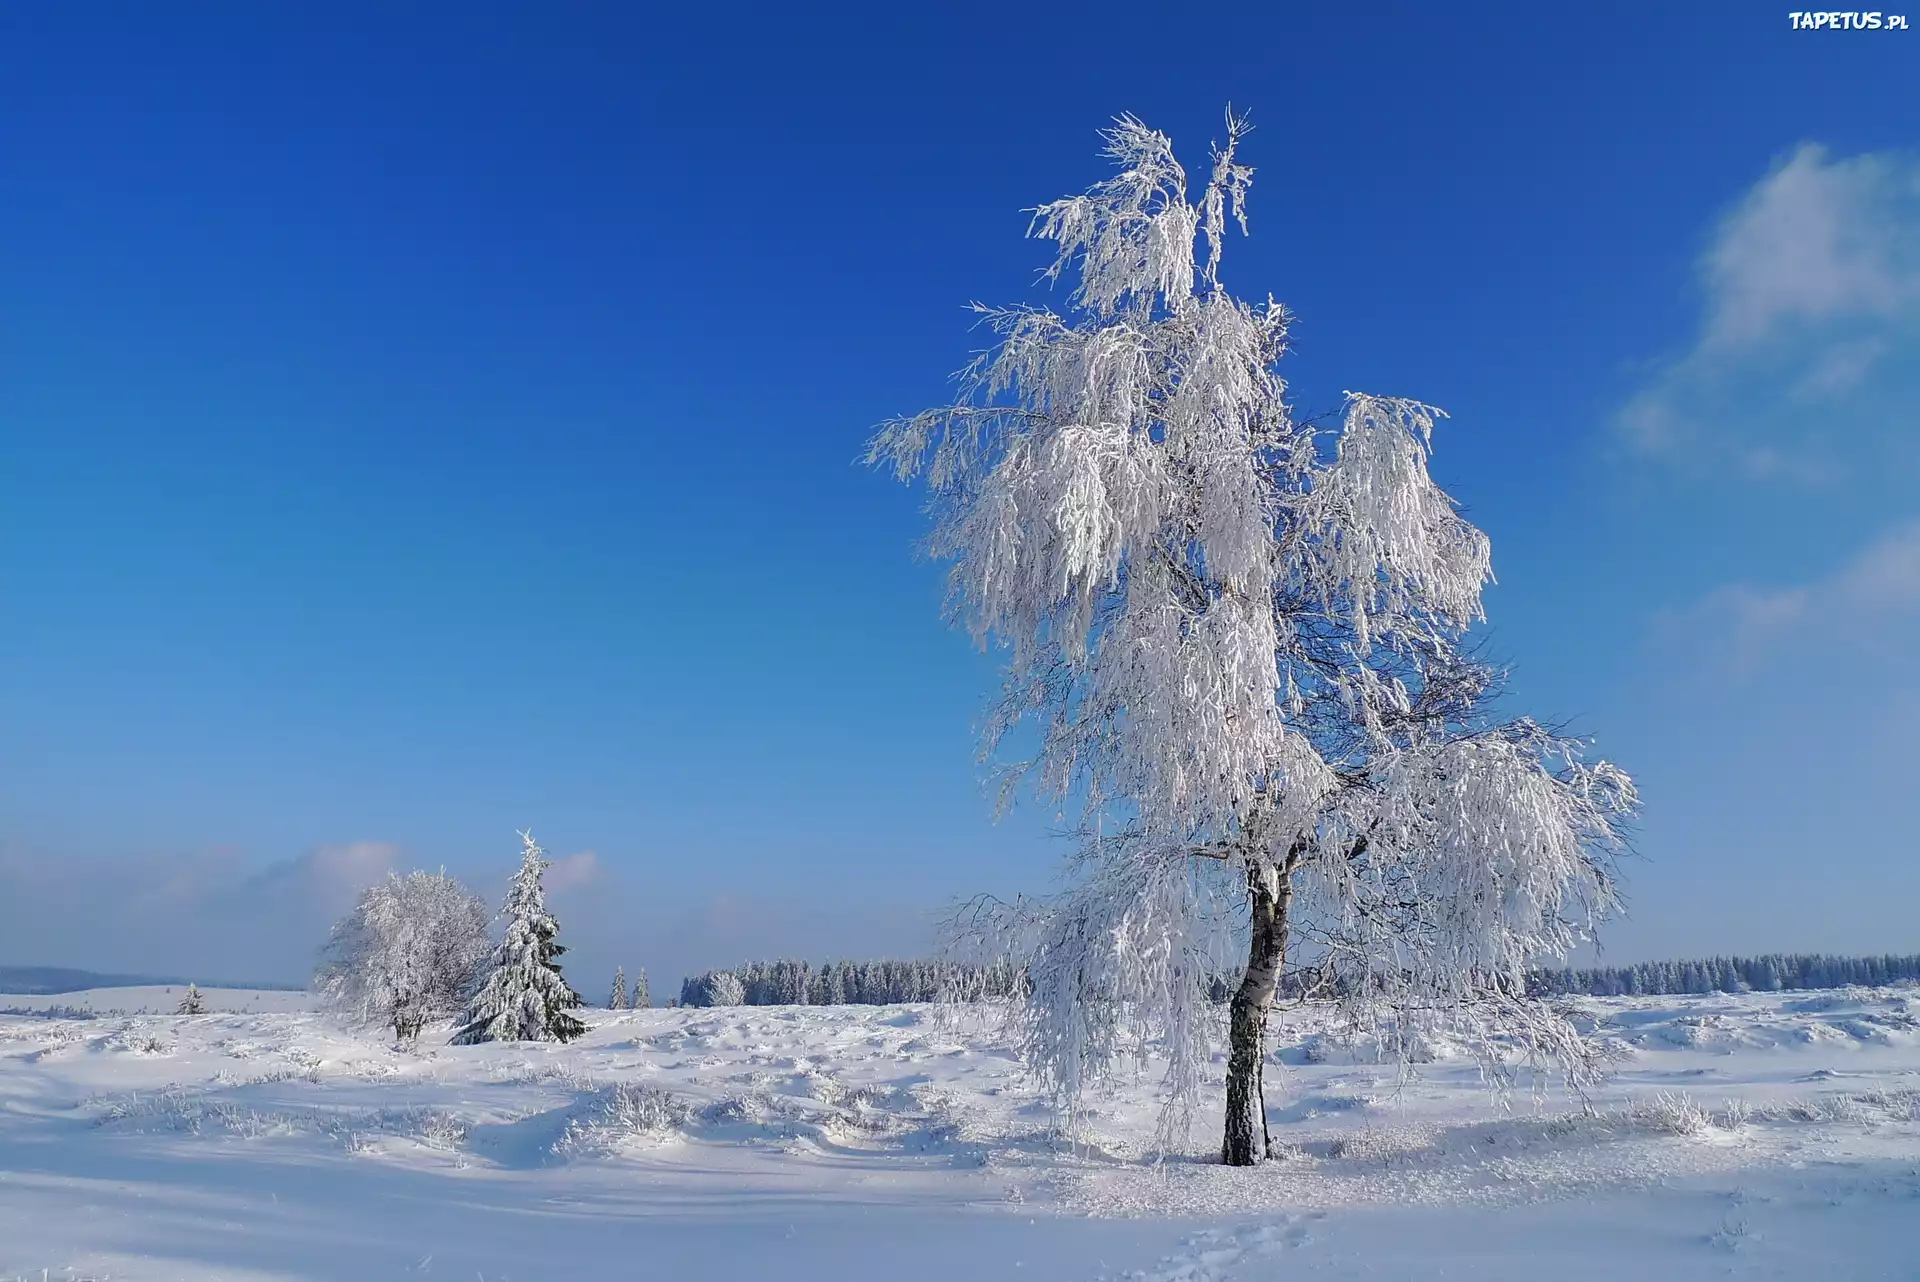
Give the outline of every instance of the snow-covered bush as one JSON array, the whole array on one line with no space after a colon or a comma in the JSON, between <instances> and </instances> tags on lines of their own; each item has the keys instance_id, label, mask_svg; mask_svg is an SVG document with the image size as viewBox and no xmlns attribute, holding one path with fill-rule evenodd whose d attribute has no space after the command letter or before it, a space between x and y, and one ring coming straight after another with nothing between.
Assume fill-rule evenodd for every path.
<instances>
[{"instance_id":1,"label":"snow-covered bush","mask_svg":"<svg viewBox=\"0 0 1920 1282\"><path fill-rule=\"evenodd\" d=\"M677 1138L693 1118L693 1110L685 1101L667 1091L644 1084L616 1083L595 1088L577 1107L555 1146L556 1151L608 1151L630 1142L657 1144Z\"/></svg>"},{"instance_id":2,"label":"snow-covered bush","mask_svg":"<svg viewBox=\"0 0 1920 1282\"><path fill-rule=\"evenodd\" d=\"M0 1016L19 1017L47 1020L95 1020L109 1014L124 1014L124 1012L100 1012L91 1009L62 1004L43 1007L30 1007L16 1006L0 1007Z\"/></svg>"},{"instance_id":3,"label":"snow-covered bush","mask_svg":"<svg viewBox=\"0 0 1920 1282\"><path fill-rule=\"evenodd\" d=\"M617 1083L607 1090L601 1102L600 1117L604 1124L624 1135L643 1137L664 1135L686 1125L692 1115L690 1109L678 1096L652 1086Z\"/></svg>"},{"instance_id":4,"label":"snow-covered bush","mask_svg":"<svg viewBox=\"0 0 1920 1282\"><path fill-rule=\"evenodd\" d=\"M389 1024L400 1039L416 1036L427 1021L456 1014L473 987L477 967L488 951L486 905L448 874L417 871L404 876L394 874L363 892L353 912L334 925L312 988L328 1003L361 1022Z\"/></svg>"},{"instance_id":5,"label":"snow-covered bush","mask_svg":"<svg viewBox=\"0 0 1920 1282\"><path fill-rule=\"evenodd\" d=\"M1629 1119L1644 1128L1675 1136L1688 1137L1700 1135L1708 1129L1713 1120L1708 1111L1685 1093L1660 1092L1648 1100L1638 1102L1629 1109Z\"/></svg>"},{"instance_id":6,"label":"snow-covered bush","mask_svg":"<svg viewBox=\"0 0 1920 1282\"><path fill-rule=\"evenodd\" d=\"M1865 1108L1878 1110L1890 1120L1898 1122L1911 1121L1920 1121L1920 1089L1894 1089L1869 1090L1858 1097L1860 1104Z\"/></svg>"},{"instance_id":7,"label":"snow-covered bush","mask_svg":"<svg viewBox=\"0 0 1920 1282\"><path fill-rule=\"evenodd\" d=\"M410 1126L405 1129L424 1146L449 1152L458 1150L467 1142L471 1131L470 1124L456 1114L438 1109L415 1110L409 1117Z\"/></svg>"}]
</instances>

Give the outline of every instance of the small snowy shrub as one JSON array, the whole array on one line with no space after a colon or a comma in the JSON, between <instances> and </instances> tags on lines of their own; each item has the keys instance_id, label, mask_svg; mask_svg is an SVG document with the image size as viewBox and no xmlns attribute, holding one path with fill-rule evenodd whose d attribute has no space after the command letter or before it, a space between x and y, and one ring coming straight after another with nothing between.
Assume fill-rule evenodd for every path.
<instances>
[{"instance_id":1,"label":"small snowy shrub","mask_svg":"<svg viewBox=\"0 0 1920 1282\"><path fill-rule=\"evenodd\" d=\"M605 1151L631 1141L659 1143L674 1139L692 1119L692 1109L671 1092L643 1084L617 1083L597 1090L572 1119L556 1148Z\"/></svg>"},{"instance_id":2,"label":"small snowy shrub","mask_svg":"<svg viewBox=\"0 0 1920 1282\"><path fill-rule=\"evenodd\" d=\"M144 1093L131 1093L102 1101L99 1113L95 1119L95 1126L106 1126L133 1121L144 1122L153 1119L162 1119L170 1123L182 1116L182 1098L176 1090Z\"/></svg>"},{"instance_id":3,"label":"small snowy shrub","mask_svg":"<svg viewBox=\"0 0 1920 1282\"><path fill-rule=\"evenodd\" d=\"M1906 1089L1882 1089L1867 1092L1857 1097L1858 1103L1864 1108L1878 1111L1894 1122L1920 1121L1920 1090Z\"/></svg>"},{"instance_id":4,"label":"small snowy shrub","mask_svg":"<svg viewBox=\"0 0 1920 1282\"><path fill-rule=\"evenodd\" d=\"M1818 1102L1821 1120L1838 1123L1867 1123L1874 1120L1863 1096L1837 1094L1822 1097Z\"/></svg>"},{"instance_id":5,"label":"small snowy shrub","mask_svg":"<svg viewBox=\"0 0 1920 1282\"><path fill-rule=\"evenodd\" d=\"M620 1083L608 1089L602 1108L602 1115L608 1124L625 1134L637 1136L658 1136L678 1129L690 1120L691 1112L685 1103L669 1092L649 1086Z\"/></svg>"},{"instance_id":6,"label":"small snowy shrub","mask_svg":"<svg viewBox=\"0 0 1920 1282\"><path fill-rule=\"evenodd\" d=\"M1873 1094L1861 1096L1830 1094L1792 1100L1768 1110L1772 1119L1803 1123L1818 1124L1842 1122L1863 1123L1877 1120L1868 1102Z\"/></svg>"},{"instance_id":7,"label":"small snowy shrub","mask_svg":"<svg viewBox=\"0 0 1920 1282\"><path fill-rule=\"evenodd\" d=\"M1327 1148L1327 1157L1379 1166L1392 1166L1406 1162L1432 1149L1435 1137L1430 1127L1409 1126L1366 1126L1331 1141Z\"/></svg>"},{"instance_id":8,"label":"small snowy shrub","mask_svg":"<svg viewBox=\"0 0 1920 1282\"><path fill-rule=\"evenodd\" d=\"M429 1147L446 1151L458 1150L466 1141L470 1132L467 1124L452 1114L437 1110L430 1110L421 1115L418 1121L416 1134L421 1143Z\"/></svg>"},{"instance_id":9,"label":"small snowy shrub","mask_svg":"<svg viewBox=\"0 0 1920 1282\"><path fill-rule=\"evenodd\" d=\"M1710 1114L1685 1093L1661 1092L1650 1100L1637 1102L1629 1111L1629 1119L1642 1128L1673 1136L1690 1137L1702 1134L1710 1124Z\"/></svg>"},{"instance_id":10,"label":"small snowy shrub","mask_svg":"<svg viewBox=\"0 0 1920 1282\"><path fill-rule=\"evenodd\" d=\"M101 1127L116 1126L140 1132L181 1133L200 1135L214 1132L251 1140L262 1136L306 1132L316 1129L314 1116L297 1111L261 1110L223 1100L207 1100L174 1087L157 1092L128 1094L103 1101L94 1122Z\"/></svg>"},{"instance_id":11,"label":"small snowy shrub","mask_svg":"<svg viewBox=\"0 0 1920 1282\"><path fill-rule=\"evenodd\" d=\"M700 1121L710 1125L727 1125L763 1121L772 1111L772 1101L763 1094L749 1091L746 1095L728 1096L708 1105L700 1111Z\"/></svg>"},{"instance_id":12,"label":"small snowy shrub","mask_svg":"<svg viewBox=\"0 0 1920 1282\"><path fill-rule=\"evenodd\" d=\"M66 1005L52 1005L43 1008L14 1006L0 1007L0 1016L19 1017L49 1020L93 1020L101 1017L94 1010Z\"/></svg>"}]
</instances>

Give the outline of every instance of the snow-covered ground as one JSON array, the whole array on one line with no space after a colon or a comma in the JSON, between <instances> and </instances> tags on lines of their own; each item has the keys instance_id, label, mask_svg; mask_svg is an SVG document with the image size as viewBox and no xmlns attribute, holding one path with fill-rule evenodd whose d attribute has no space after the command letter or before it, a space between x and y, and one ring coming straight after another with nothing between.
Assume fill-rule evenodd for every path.
<instances>
[{"instance_id":1,"label":"snow-covered ground","mask_svg":"<svg viewBox=\"0 0 1920 1282\"><path fill-rule=\"evenodd\" d=\"M1238 1172L1202 1160L1219 1115L1196 1117L1192 1159L1145 1164L1154 1113L1149 1081L1093 1102L1086 1145L1067 1153L1048 1142L1048 1117L995 1032L920 1006L588 1012L593 1031L577 1044L404 1049L305 1009L301 994L206 991L213 1014L170 1016L181 994L139 989L0 1000L0 1008L87 1008L95 1015L0 1015L0 1278L167 1279L744 1279L963 1282L1031 1277L1092 1282L1224 1282L1281 1277L1526 1279L1920 1278L1920 988L1894 990L1589 1001L1584 1006L1615 1050L1617 1073L1584 1110L1562 1095L1492 1099L1469 1063L1444 1052L1407 1082L1331 1035L1316 1011L1283 1013L1268 1091L1279 1161Z\"/></svg>"},{"instance_id":2,"label":"snow-covered ground","mask_svg":"<svg viewBox=\"0 0 1920 1282\"><path fill-rule=\"evenodd\" d=\"M164 986L101 988L51 994L11 995L0 992L0 1013L81 1011L101 1015L141 1015L175 1013L187 993L186 985ZM296 991L214 988L199 988L203 1003L210 1010L233 1013L283 1013L313 1010L316 1001L309 992Z\"/></svg>"}]
</instances>

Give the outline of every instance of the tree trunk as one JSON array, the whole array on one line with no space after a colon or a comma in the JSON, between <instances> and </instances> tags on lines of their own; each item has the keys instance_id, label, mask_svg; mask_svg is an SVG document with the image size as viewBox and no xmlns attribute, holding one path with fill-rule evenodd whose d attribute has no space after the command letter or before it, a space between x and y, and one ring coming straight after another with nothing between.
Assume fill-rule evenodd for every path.
<instances>
[{"instance_id":1,"label":"tree trunk","mask_svg":"<svg viewBox=\"0 0 1920 1282\"><path fill-rule=\"evenodd\" d=\"M1249 869L1248 885L1251 913L1250 951L1246 971L1231 1003L1226 1117L1222 1155L1224 1165L1252 1166L1271 1154L1264 1107L1263 1078L1266 1022L1276 994L1284 960L1291 892L1290 876L1272 867Z\"/></svg>"}]
</instances>

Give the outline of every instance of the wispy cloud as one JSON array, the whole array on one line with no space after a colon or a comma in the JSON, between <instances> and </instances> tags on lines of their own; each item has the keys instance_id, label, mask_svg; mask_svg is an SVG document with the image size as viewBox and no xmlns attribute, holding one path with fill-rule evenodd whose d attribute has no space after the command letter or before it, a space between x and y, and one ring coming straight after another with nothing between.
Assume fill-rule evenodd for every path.
<instances>
[{"instance_id":1,"label":"wispy cloud","mask_svg":"<svg viewBox=\"0 0 1920 1282\"><path fill-rule=\"evenodd\" d=\"M390 842L365 841L321 846L264 866L229 848L109 860L77 860L0 845L0 961L217 979L304 981L333 922L350 908L361 888L413 862ZM657 996L671 996L684 975L761 956L858 957L923 954L935 936L928 907L796 886L714 896L666 894L588 849L552 860L544 880L568 947L567 974L577 987L597 998L616 965L651 970ZM483 865L449 869L496 909L518 860L505 851Z\"/></svg>"},{"instance_id":2,"label":"wispy cloud","mask_svg":"<svg viewBox=\"0 0 1920 1282\"><path fill-rule=\"evenodd\" d=\"M1893 528L1826 577L1807 583L1770 587L1734 583L1716 589L1689 608L1663 617L1659 628L1667 640L1715 658L1715 666L1732 679L1749 679L1780 660L1820 654L1831 660L1864 653L1905 662L1920 646L1920 519Z\"/></svg>"},{"instance_id":3,"label":"wispy cloud","mask_svg":"<svg viewBox=\"0 0 1920 1282\"><path fill-rule=\"evenodd\" d=\"M222 893L257 898L271 897L294 898L328 911L351 904L359 891L384 877L394 867L400 852L397 846L384 842L364 841L320 846L294 858L273 864Z\"/></svg>"},{"instance_id":4,"label":"wispy cloud","mask_svg":"<svg viewBox=\"0 0 1920 1282\"><path fill-rule=\"evenodd\" d=\"M1727 216L1703 263L1711 298L1703 346L1738 350L1762 341L1786 324L1866 315L1888 316L1915 301L1912 207L1920 174L1911 162L1876 154L1833 162L1819 146L1804 145L1766 177Z\"/></svg>"},{"instance_id":5,"label":"wispy cloud","mask_svg":"<svg viewBox=\"0 0 1920 1282\"><path fill-rule=\"evenodd\" d=\"M1879 153L1834 160L1819 146L1805 145L1790 155L1746 193L1721 220L1699 264L1706 308L1692 346L1666 359L1618 413L1617 430L1640 455L1757 480L1833 483L1872 461L1877 447L1911 445L1916 367L1920 365L1920 159Z\"/></svg>"},{"instance_id":6,"label":"wispy cloud","mask_svg":"<svg viewBox=\"0 0 1920 1282\"><path fill-rule=\"evenodd\" d=\"M596 883L601 879L601 870L596 854L592 851L583 851L551 861L542 881L550 893L560 894Z\"/></svg>"},{"instance_id":7,"label":"wispy cloud","mask_svg":"<svg viewBox=\"0 0 1920 1282\"><path fill-rule=\"evenodd\" d=\"M109 860L74 860L15 849L0 850L0 925L7 955L24 963L70 965L94 969L184 973L218 979L303 979L330 924L352 904L359 891L394 867L399 848L381 841L321 846L263 867L229 848Z\"/></svg>"}]
</instances>

